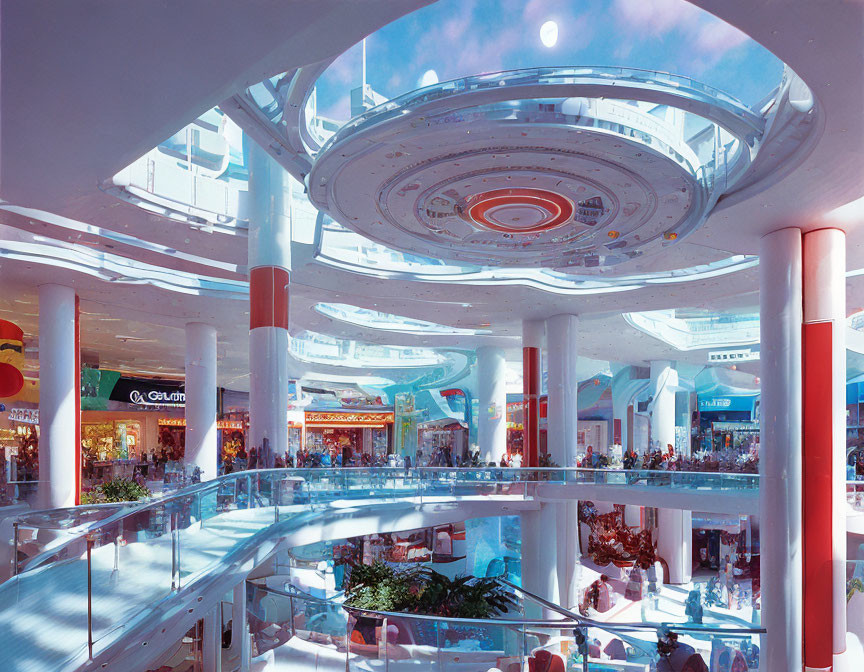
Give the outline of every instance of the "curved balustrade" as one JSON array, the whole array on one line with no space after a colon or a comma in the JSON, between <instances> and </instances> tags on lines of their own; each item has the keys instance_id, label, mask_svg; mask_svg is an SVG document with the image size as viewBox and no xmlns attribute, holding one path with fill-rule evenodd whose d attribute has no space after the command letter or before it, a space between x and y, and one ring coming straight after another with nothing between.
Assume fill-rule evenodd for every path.
<instances>
[{"instance_id":1,"label":"curved balustrade","mask_svg":"<svg viewBox=\"0 0 864 672\"><path fill-rule=\"evenodd\" d=\"M544 67L505 71L459 78L412 91L394 98L346 122L328 142L332 144L370 122L377 123L385 113L401 114L406 110L463 93L505 89L536 85L551 87L572 85L613 87L621 92L612 96L608 91L602 95L609 98L638 100L644 97L648 100L659 94L671 96L668 101L676 99L689 109L694 106L702 116L723 126L752 145L754 136L761 136L765 123L762 116L725 92L688 77L657 71L636 68L609 66L579 66L575 67ZM556 97L550 94L542 97L549 98Z\"/></svg>"},{"instance_id":2,"label":"curved balustrade","mask_svg":"<svg viewBox=\"0 0 864 672\"><path fill-rule=\"evenodd\" d=\"M54 531L70 536L64 543L71 543L89 533L140 512L162 507L171 507L198 492L229 487L224 484L280 477L302 485L308 502L319 501L326 493L333 497L353 496L366 488L380 492L414 496L454 496L496 494L525 496L531 494L519 484L576 484L744 492L758 490L759 474L716 472L571 468L519 468L425 467L408 470L396 467L349 468L322 468L262 470L235 473L185 489L175 494L152 501L84 506L31 512L15 519L18 530L30 530L33 537L39 530ZM58 548L52 548L48 555L31 553L14 567L13 573L50 563ZM850 481L850 502L855 494L854 483ZM56 536L51 538L51 547L58 546ZM246 492L241 486L235 485L241 495Z\"/></svg>"},{"instance_id":3,"label":"curved balustrade","mask_svg":"<svg viewBox=\"0 0 864 672\"><path fill-rule=\"evenodd\" d=\"M308 527L368 516L377 523L386 516L415 511L418 504L487 504L486 516L508 502L531 501L538 485L574 483L639 484L656 487L753 489L759 481L756 475L568 469L477 469L433 468L406 470L397 468L279 469L240 472L192 486L162 499L125 505L112 512L110 507L32 513L17 520L20 536L14 566L18 574L0 586L0 598L7 607L0 614L0 644L6 668L26 671L77 669L93 656L108 655L135 628L151 627L154 617L182 612L184 603L225 573L226 563L257 555L267 543ZM42 625L48 623L63 624L62 636L55 636ZM453 508L440 515L453 515Z\"/></svg>"},{"instance_id":4,"label":"curved balustrade","mask_svg":"<svg viewBox=\"0 0 864 672\"><path fill-rule=\"evenodd\" d=\"M501 582L522 594L518 609L495 618L466 619L417 614L363 610L343 605L339 599L327 600L247 582L247 610L254 654L269 659L274 672L293 670L324 672L332 670L421 669L438 671L486 672L495 668L504 671L542 668L556 658L561 662L547 669L601 669L608 672L629 670L643 672L663 668L657 642L673 633L679 637L680 652L702 657L707 669L717 670L723 653L729 662L739 656L751 670L758 667L758 637L766 631L758 626L725 626L691 623L609 623L588 619L541 599L508 582ZM559 613L562 618L527 618L524 612L543 609Z\"/></svg>"}]
</instances>

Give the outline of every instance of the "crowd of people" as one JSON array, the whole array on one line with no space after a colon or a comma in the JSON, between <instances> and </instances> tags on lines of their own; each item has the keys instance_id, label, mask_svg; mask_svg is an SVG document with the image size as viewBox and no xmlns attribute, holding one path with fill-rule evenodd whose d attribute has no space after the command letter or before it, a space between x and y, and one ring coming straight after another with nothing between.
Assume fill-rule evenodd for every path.
<instances>
[{"instance_id":1,"label":"crowd of people","mask_svg":"<svg viewBox=\"0 0 864 672\"><path fill-rule=\"evenodd\" d=\"M592 446L588 446L583 458L576 465L583 468L622 468L626 470L652 470L692 472L758 473L759 467L758 454L752 453L732 452L702 451L690 456L685 456L676 452L672 444L667 444L666 449L662 450L658 447L646 450L641 454L632 449L625 451L620 461L612 460L606 455L596 453Z\"/></svg>"}]
</instances>

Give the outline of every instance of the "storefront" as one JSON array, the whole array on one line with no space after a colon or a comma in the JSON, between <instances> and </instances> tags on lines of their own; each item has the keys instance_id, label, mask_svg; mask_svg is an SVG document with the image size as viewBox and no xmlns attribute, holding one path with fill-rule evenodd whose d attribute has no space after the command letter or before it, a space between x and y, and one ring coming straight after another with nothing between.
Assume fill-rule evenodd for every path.
<instances>
[{"instance_id":1,"label":"storefront","mask_svg":"<svg viewBox=\"0 0 864 672\"><path fill-rule=\"evenodd\" d=\"M523 401L511 401L506 404L506 425L507 429L506 448L506 457L508 458L517 453L522 454L523 448Z\"/></svg>"},{"instance_id":2,"label":"storefront","mask_svg":"<svg viewBox=\"0 0 864 672\"><path fill-rule=\"evenodd\" d=\"M0 446L3 450L4 470L8 482L12 483L38 480L39 411L37 405L23 402L18 402L0 416Z\"/></svg>"},{"instance_id":3,"label":"storefront","mask_svg":"<svg viewBox=\"0 0 864 672\"><path fill-rule=\"evenodd\" d=\"M698 397L698 412L694 420L692 450L694 454L703 451L731 456L743 454L751 454L757 457L759 447L758 396Z\"/></svg>"},{"instance_id":4,"label":"storefront","mask_svg":"<svg viewBox=\"0 0 864 672\"><path fill-rule=\"evenodd\" d=\"M232 419L222 419L217 421L217 448L219 456L220 474L230 465L231 471L245 468L247 459L246 446L246 440L248 429L248 413L244 413L244 417ZM173 418L166 417L158 419L160 453L153 456L158 457L163 454L165 459L179 461L183 459L185 450L185 430L186 422L185 418Z\"/></svg>"},{"instance_id":5,"label":"storefront","mask_svg":"<svg viewBox=\"0 0 864 672\"><path fill-rule=\"evenodd\" d=\"M394 415L392 411L307 411L305 413L305 452L316 462L321 459L323 466L333 466L334 463L346 466L361 466L367 464L381 464L385 462L390 449ZM306 463L303 458L304 466L313 466Z\"/></svg>"},{"instance_id":6,"label":"storefront","mask_svg":"<svg viewBox=\"0 0 864 672\"><path fill-rule=\"evenodd\" d=\"M418 424L418 456L416 466L460 466L468 457L469 444L468 427L463 423L450 417L436 420L423 422Z\"/></svg>"}]
</instances>

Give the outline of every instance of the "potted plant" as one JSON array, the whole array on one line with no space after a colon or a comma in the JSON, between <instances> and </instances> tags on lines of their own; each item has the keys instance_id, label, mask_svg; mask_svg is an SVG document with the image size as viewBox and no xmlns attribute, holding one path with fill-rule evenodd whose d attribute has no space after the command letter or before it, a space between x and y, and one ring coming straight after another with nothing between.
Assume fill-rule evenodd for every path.
<instances>
[{"instance_id":1,"label":"potted plant","mask_svg":"<svg viewBox=\"0 0 864 672\"><path fill-rule=\"evenodd\" d=\"M134 480L119 477L108 480L81 494L81 504L91 504L112 503L132 501L137 501L143 498L151 496L151 491Z\"/></svg>"}]
</instances>

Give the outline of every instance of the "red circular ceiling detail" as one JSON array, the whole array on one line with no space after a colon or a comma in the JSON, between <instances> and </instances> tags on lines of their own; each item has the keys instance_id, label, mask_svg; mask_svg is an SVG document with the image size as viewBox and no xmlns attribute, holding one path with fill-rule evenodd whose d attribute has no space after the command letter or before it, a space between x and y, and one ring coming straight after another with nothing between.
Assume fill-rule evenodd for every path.
<instances>
[{"instance_id":1,"label":"red circular ceiling detail","mask_svg":"<svg viewBox=\"0 0 864 672\"><path fill-rule=\"evenodd\" d=\"M6 363L0 363L0 398L5 397L10 397L15 395L23 388L24 380L22 373L13 365Z\"/></svg>"},{"instance_id":2,"label":"red circular ceiling detail","mask_svg":"<svg viewBox=\"0 0 864 672\"><path fill-rule=\"evenodd\" d=\"M491 190L468 198L466 215L468 219L486 229L513 234L535 233L555 228L571 220L574 213L574 205L570 200L559 194L546 190L525 188Z\"/></svg>"}]
</instances>

